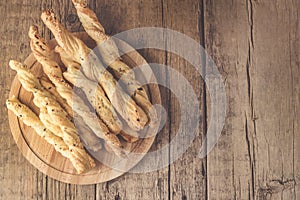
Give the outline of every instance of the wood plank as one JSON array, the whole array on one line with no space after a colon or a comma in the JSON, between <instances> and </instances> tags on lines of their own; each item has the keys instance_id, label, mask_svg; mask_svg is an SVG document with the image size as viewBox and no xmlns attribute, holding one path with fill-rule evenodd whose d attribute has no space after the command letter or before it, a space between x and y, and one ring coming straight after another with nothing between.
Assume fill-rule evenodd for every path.
<instances>
[{"instance_id":1,"label":"wood plank","mask_svg":"<svg viewBox=\"0 0 300 200\"><path fill-rule=\"evenodd\" d=\"M246 1L205 1L205 16L204 20L205 24L205 46L208 54L216 64L220 73L223 77L226 90L227 115L223 129L222 134L214 148L208 155L207 160L208 199L252 199L252 179L251 169L253 164L252 149L249 149L249 131L247 125L251 123L251 119L245 117L250 108L249 101L247 75L249 42L250 40L250 28L247 3ZM215 96L210 97L209 90L207 93L208 125L210 121L217 123L221 120L216 115L211 118L210 109L212 100L218 101ZM214 77L214 71L210 68L206 68L206 77ZM218 84L218 80L211 79L211 84Z\"/></svg>"},{"instance_id":2,"label":"wood plank","mask_svg":"<svg viewBox=\"0 0 300 200\"><path fill-rule=\"evenodd\" d=\"M255 185L256 199L299 199L299 164L299 158L300 148L297 144L300 136L299 129L299 89L300 85L299 70L299 56L300 50L299 34L300 36L298 9L299 11L300 1L288 1L262 2L252 2L252 17L253 21L252 28L253 43L250 53L251 58L249 67L251 92L252 97L251 108L251 113L254 119L253 124L254 130L253 135L254 141L253 141L255 161L254 165Z\"/></svg>"},{"instance_id":3,"label":"wood plank","mask_svg":"<svg viewBox=\"0 0 300 200\"><path fill-rule=\"evenodd\" d=\"M170 159L172 160L179 148L188 147L186 151L173 163L170 166L170 199L206 199L206 159L200 159L198 156L202 143L203 133L202 119L196 131L196 137L191 144L187 144L187 138L191 138L193 133L193 123L197 123L192 118L196 116L190 112L187 119L183 110L183 105L180 105L179 98L183 100L189 107L196 106L195 100L200 103L199 108L192 109L198 109L202 116L203 111L201 107L203 98L203 83L202 78L195 68L200 66L192 66L186 59L172 53L168 52L167 57L167 66L171 67L183 76L194 90L197 99L194 99L189 95L187 86L182 87L183 83L178 75L174 75L170 72L168 76L170 86L177 88L178 96L171 93L169 102L170 106L170 110L168 114L170 114L170 140L174 139L176 134L180 134L180 139L170 147ZM167 0L162 2L164 3L164 27L177 31L194 40L199 43L202 38L200 35L202 19L201 7L202 7L201 1L186 0L182 1ZM167 43L167 52L178 44L184 45L184 41L174 38L166 33ZM193 51L189 51L184 52L200 63L200 55ZM186 122L182 124L182 133L177 132L183 116Z\"/></svg>"},{"instance_id":4,"label":"wood plank","mask_svg":"<svg viewBox=\"0 0 300 200\"><path fill-rule=\"evenodd\" d=\"M11 82L15 75L13 71L9 69L8 64L9 59L15 59L21 61L25 59L29 52L29 42L27 32L30 24L37 23L37 14L36 10L40 7L39 1L13 1L0 3L0 9L2 17L1 24L1 49L0 61L2 68L0 75L1 79L0 83L1 85L0 90L3 97L1 99L0 118L1 142L0 149L1 153L0 158L1 165L0 190L0 199L11 199L40 198L45 197L43 192L46 188L46 177L36 170L20 153L11 135L7 119L7 110L5 106L5 101L8 96Z\"/></svg>"},{"instance_id":5,"label":"wood plank","mask_svg":"<svg viewBox=\"0 0 300 200\"><path fill-rule=\"evenodd\" d=\"M299 87L298 68L299 37L298 18L296 10L299 6L295 1L287 3L282 1L273 2L251 1L243 2L232 2L232 4L206 2L206 21L210 20L206 26L206 46L209 53L217 64L225 79L229 112L224 129L223 134L216 147L208 157L208 199L296 199L299 192L299 186L297 186L299 161L298 157L299 149L295 144L299 135L296 130L299 113L297 109L299 105L297 93Z\"/></svg>"}]
</instances>

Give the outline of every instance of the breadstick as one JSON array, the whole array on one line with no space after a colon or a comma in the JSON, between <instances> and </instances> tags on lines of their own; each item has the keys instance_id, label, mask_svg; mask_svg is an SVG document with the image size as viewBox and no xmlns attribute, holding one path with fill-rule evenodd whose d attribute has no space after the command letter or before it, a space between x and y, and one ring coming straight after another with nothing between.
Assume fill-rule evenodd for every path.
<instances>
[{"instance_id":1,"label":"breadstick","mask_svg":"<svg viewBox=\"0 0 300 200\"><path fill-rule=\"evenodd\" d=\"M70 151L73 149L69 149L68 145L63 141L63 139L59 137L54 134L47 128L45 126L36 115L32 112L30 108L23 104L14 96L11 99L7 100L6 104L8 108L9 109L15 113L27 126L31 126L36 132L37 134L43 138L50 144L55 148L55 150L62 154L62 155L70 160L76 169L78 173L82 173L86 169L86 165L82 162L79 157Z\"/></svg>"},{"instance_id":2,"label":"breadstick","mask_svg":"<svg viewBox=\"0 0 300 200\"><path fill-rule=\"evenodd\" d=\"M81 173L91 169L91 168L95 167L95 162L87 153L84 149L79 137L76 129L73 123L69 119L67 114L57 102L50 93L45 90L40 84L37 78L27 69L20 63L16 61L10 61L9 65L12 69L17 71L18 77L23 87L29 92L33 92L34 96L34 103L42 109L46 109L49 116L51 122L55 123L60 126L62 133L63 131L62 138L64 142L65 142L74 158L77 158L71 163L75 164L74 166L77 170L78 173Z\"/></svg>"},{"instance_id":3,"label":"breadstick","mask_svg":"<svg viewBox=\"0 0 300 200\"><path fill-rule=\"evenodd\" d=\"M133 70L121 60L119 52L117 47L114 41L109 36L105 34L105 30L98 20L96 14L90 9L87 6L86 0L72 0L75 7L80 20L84 28L90 37L97 43L99 51L104 61L113 71L117 78L123 82L126 87L129 94L132 94L132 98L135 100L138 105L142 107L147 114L150 120L153 125L157 122L157 115L155 109L153 109L148 97L146 91L142 86L136 79Z\"/></svg>"},{"instance_id":4,"label":"breadstick","mask_svg":"<svg viewBox=\"0 0 300 200\"><path fill-rule=\"evenodd\" d=\"M73 116L73 111L70 105L68 104L67 104L66 100L61 97L57 91L55 85L54 85L44 76L43 76L39 79L41 84L49 93L50 93L55 97L58 102L62 107L68 114L70 117L71 119Z\"/></svg>"},{"instance_id":5,"label":"breadstick","mask_svg":"<svg viewBox=\"0 0 300 200\"><path fill-rule=\"evenodd\" d=\"M39 36L38 30L36 26L31 26L28 34L31 39L30 45L33 53L38 62L42 65L44 73L48 76L51 81L56 87L57 92L61 95L63 93L68 93L68 96L71 96L73 94L73 90L71 86L67 83L66 82L62 76L62 71L58 64L58 63L53 60L53 55L49 47L44 39ZM71 106L73 105L71 104L67 103Z\"/></svg>"},{"instance_id":6,"label":"breadstick","mask_svg":"<svg viewBox=\"0 0 300 200\"><path fill-rule=\"evenodd\" d=\"M121 131L122 124L117 115L112 105L106 96L103 90L97 83L86 78L79 69L80 65L76 67L76 63L70 59L61 47L57 46L54 50L59 53L62 61L67 68L67 71L63 73L63 76L70 82L74 85L82 89L86 95L89 101L93 106L96 112L104 123L108 126L109 129L112 133L117 134Z\"/></svg>"},{"instance_id":7,"label":"breadstick","mask_svg":"<svg viewBox=\"0 0 300 200\"><path fill-rule=\"evenodd\" d=\"M89 96L94 92L87 92L91 89L89 88L93 88L97 87L96 94L92 96L101 97L100 99L96 98L95 101L100 104L102 103L102 106L107 107L112 111L114 117L110 117L110 119L104 120L104 122L106 121L113 120L113 118L116 118L116 120L119 120L116 114L115 113L113 108L109 101L105 96L105 94L101 87L99 86L93 85L95 86L85 87L94 84L94 82L90 81L84 77L84 76L80 70L80 64L79 64L72 60L72 58L68 56L65 52L60 46L56 46L55 51L60 54L61 59L64 64L67 68L67 72L63 73L65 78L74 85L78 87L82 87L84 91L86 91L87 96ZM138 140L138 136L137 132L129 128L127 124L126 123L122 126L122 130L121 132L119 131L121 135L126 141L131 143L136 141ZM98 104L94 105L97 109L98 105ZM102 113L107 113L104 109ZM106 116L103 116L102 120L106 118ZM118 123L122 124L121 122Z\"/></svg>"},{"instance_id":8,"label":"breadstick","mask_svg":"<svg viewBox=\"0 0 300 200\"><path fill-rule=\"evenodd\" d=\"M62 72L57 63L52 60L54 56L47 43L39 34L37 26L31 26L29 32L29 36L31 40L30 44L34 55L38 61L42 64L44 72L47 73L49 78L53 81L57 88L44 77L40 79L41 83L49 92L55 96L58 101L67 112L71 116L73 116L73 111L71 107L72 105L71 99L69 99L69 105L65 98L64 100L59 93L64 93L68 92L70 96L73 92L70 85L65 82L61 76ZM77 128L79 129L81 138L84 142L86 147L94 151L101 149L101 145L100 141L87 125L83 122L81 117L77 115L77 120L78 124Z\"/></svg>"},{"instance_id":9,"label":"breadstick","mask_svg":"<svg viewBox=\"0 0 300 200\"><path fill-rule=\"evenodd\" d=\"M139 140L139 138L137 137L132 136L123 131L120 133L121 136L126 142L131 143L135 142Z\"/></svg>"},{"instance_id":10,"label":"breadstick","mask_svg":"<svg viewBox=\"0 0 300 200\"><path fill-rule=\"evenodd\" d=\"M101 149L102 145L100 140L84 122L84 121L80 116L76 115L76 121L77 125L76 128L78 128L80 133L80 137L85 145L86 148L91 150L93 151L97 151ZM44 77L43 76L40 80L41 85L47 90L54 96L55 96L58 101L60 105L64 104L66 108L68 105L71 109L71 113L68 112L69 109L65 109L69 115L72 114L73 117L73 110L59 94L56 89L55 86ZM47 113L40 110L40 114L39 117L43 119L43 123L46 125L44 126L51 127L53 131L55 128L55 133L57 133L61 132L60 128L57 126L56 128L53 123L48 120Z\"/></svg>"},{"instance_id":11,"label":"breadstick","mask_svg":"<svg viewBox=\"0 0 300 200\"><path fill-rule=\"evenodd\" d=\"M77 127L80 133L80 137L82 141L86 148L95 152L100 150L101 149L102 149L101 139L96 136L91 129L87 126L82 117L76 114L75 113L76 125L76 129Z\"/></svg>"},{"instance_id":12,"label":"breadstick","mask_svg":"<svg viewBox=\"0 0 300 200\"><path fill-rule=\"evenodd\" d=\"M57 124L53 123L51 119L50 120L49 115L47 109L45 107L41 107L40 110L39 117L43 124L52 132L57 136L62 138L63 137L63 133L61 129Z\"/></svg>"},{"instance_id":13,"label":"breadstick","mask_svg":"<svg viewBox=\"0 0 300 200\"><path fill-rule=\"evenodd\" d=\"M71 86L65 81L62 75L62 71L56 62L52 60L50 49L44 39L40 37L37 28L32 26L29 32L29 36L31 39L31 47L36 58L42 65L45 73L47 74L49 78L55 85L59 94L66 100L69 105L71 105L76 102L74 102L74 98L76 95L73 90ZM81 116L79 120L77 117L77 122L83 120L92 130L99 137L105 140L111 144L109 145L115 145L119 148L123 147L117 137L112 135L109 131L106 126L102 121L95 119L89 111L89 109L79 97L76 100L78 106L76 107L73 106L74 111L78 113L78 117ZM120 149L116 153L120 154Z\"/></svg>"},{"instance_id":14,"label":"breadstick","mask_svg":"<svg viewBox=\"0 0 300 200\"><path fill-rule=\"evenodd\" d=\"M145 126L148 121L147 116L143 110L123 91L118 86L112 75L105 69L99 60L87 46L79 39L73 35L63 27L55 17L53 12L48 10L44 12L41 17L46 26L51 30L55 37L58 43L65 51L69 56L73 56L75 61L82 65L82 69L85 75L90 79L96 81L101 85L112 104L132 129L137 130L141 130Z\"/></svg>"},{"instance_id":15,"label":"breadstick","mask_svg":"<svg viewBox=\"0 0 300 200\"><path fill-rule=\"evenodd\" d=\"M71 86L67 83L65 81L62 76L62 70L58 65L53 59L53 55L46 41L39 35L38 28L35 26L31 26L29 30L29 34L28 34L31 39L30 45L34 55L37 60L42 64L44 72L48 75L49 79L55 84L56 88L48 84L52 84L43 80L43 82L47 89L51 89L54 91L50 92L60 100L59 102L63 101L63 105L68 108L70 107L73 117L73 111L71 107L73 102L71 98L64 99L60 94L64 94L69 97L73 95L73 91ZM87 147L88 148L94 151L101 149L101 144L99 140L88 126L82 120L81 116L77 115L77 122L81 124L77 126L81 133L80 136L84 141ZM70 109L66 109L67 112ZM67 113L70 115L70 112Z\"/></svg>"}]
</instances>

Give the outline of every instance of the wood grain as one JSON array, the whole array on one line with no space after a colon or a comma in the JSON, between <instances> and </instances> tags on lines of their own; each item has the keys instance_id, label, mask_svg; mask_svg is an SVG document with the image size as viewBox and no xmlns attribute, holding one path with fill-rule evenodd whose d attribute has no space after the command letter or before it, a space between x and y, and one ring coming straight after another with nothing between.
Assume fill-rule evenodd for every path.
<instances>
[{"instance_id":1,"label":"wood grain","mask_svg":"<svg viewBox=\"0 0 300 200\"><path fill-rule=\"evenodd\" d=\"M0 199L19 199L45 197L46 183L45 176L29 164L18 149L10 132L8 123L7 110L5 106L5 101L8 96L12 81L15 74L8 66L8 61L13 58L23 61L28 56L30 51L29 46L29 41L26 33L30 24L38 24L39 14L35 11L41 7L39 1L15 1L13 0L8 3L2 2L0 4L0 12L6 15L1 22L1 47L2 49L0 57L1 67L1 85L0 90L2 95L1 100L0 116L1 126L1 143L0 148L1 152L0 159L1 176L0 180L1 184L0 195Z\"/></svg>"},{"instance_id":2,"label":"wood grain","mask_svg":"<svg viewBox=\"0 0 300 200\"><path fill-rule=\"evenodd\" d=\"M227 115L222 134L215 147L209 154L207 159L208 199L249 199L252 195L251 159L248 154L249 148L247 141L247 135L246 113L249 109L249 103L247 73L248 51L248 46L250 39L250 26L248 20L247 7L246 2L235 1L231 4L224 2L219 2L205 1L205 20L210 22L205 24L205 46L209 56L213 59L218 67L219 71L225 79L225 83L227 98ZM207 95L208 120L218 121L219 119L210 119L210 104L211 98L208 90ZM206 71L206 76L211 76L214 72L207 68ZM223 12L223 10L232 10L229 12ZM248 124L253 121L248 119Z\"/></svg>"},{"instance_id":3,"label":"wood grain","mask_svg":"<svg viewBox=\"0 0 300 200\"><path fill-rule=\"evenodd\" d=\"M205 44L208 52L213 58L225 78L228 106L227 117L223 133L217 145L208 157L208 199L298 199L299 188L297 184L299 175L299 147L295 146L299 134L295 129L299 116L299 92L299 62L297 65L299 44L297 38L299 34L299 19L294 8L299 7L299 3L278 1L274 3L270 1L232 1L231 3L206 1L205 7L206 11L205 20L210 22L205 25ZM207 71L207 76L211 72Z\"/></svg>"},{"instance_id":4,"label":"wood grain","mask_svg":"<svg viewBox=\"0 0 300 200\"><path fill-rule=\"evenodd\" d=\"M269 2L252 3L253 16L252 35L253 39L249 65L251 96L252 96L251 107L251 116L253 120L251 125L253 128L249 136L253 138L253 165L254 184L255 198L284 199L299 199L299 180L300 170L299 166L300 148L297 144L299 141L299 121L300 117L299 100L299 86L300 82L299 63L300 44L299 39L300 34L298 13L300 4L299 0L290 2L278 1L275 5ZM270 16L274 16L271 21Z\"/></svg>"},{"instance_id":5,"label":"wood grain","mask_svg":"<svg viewBox=\"0 0 300 200\"><path fill-rule=\"evenodd\" d=\"M203 126L203 120L201 120L199 126L196 131L196 137L184 154L169 166L170 182L170 187L169 189L170 199L206 199L206 159L200 159L198 156L204 135ZM202 24L201 17L202 13L201 9L202 5L201 1L186 0L185 2L179 1L168 0L163 3L164 9L164 27L180 32L200 43L203 39L201 35ZM166 53L167 63L166 64L181 73L187 80L194 91L200 104L199 113L203 113L202 101L203 99L203 79L195 67L203 67L201 66L194 66L183 58L173 53ZM176 134L181 134L179 142L170 147L170 160L176 153L180 146L186 145L187 139L185 138L191 137L193 129L193 122L184 124L182 124L182 133L178 133L179 125L183 114L177 97L171 91L169 97L170 111L169 109L170 125L170 141L174 138ZM188 102L191 106L196 105L195 99L187 94L187 88L183 88L178 81L178 77L169 73L168 76L168 84L178 88L179 98L183 98L183 102ZM173 38L166 33L166 41L167 51L172 48L173 44L179 43L178 38ZM189 51L187 56L191 56L200 63L200 55L195 54L195 52ZM189 117L193 120L194 114L190 113ZM179 13L175 15L174 13Z\"/></svg>"},{"instance_id":6,"label":"wood grain","mask_svg":"<svg viewBox=\"0 0 300 200\"><path fill-rule=\"evenodd\" d=\"M200 86L202 78L193 76L194 71L182 67L188 63L176 56L166 52L149 49L138 51L150 62L168 64L172 63L175 69L194 81L193 86L202 100L203 110L203 126L199 126L198 139L181 158L169 167L153 172L142 174L127 173L115 180L100 184L87 186L80 186L65 184L44 176L28 163L17 149L9 130L4 102L7 97L15 73L8 69L8 60L17 56L21 62L29 55L29 42L26 34L29 25L34 24L44 27L39 19L40 12L45 8L53 8L68 28L74 31L82 30L74 9L69 0L52 0L48 1L26 0L21 2L13 0L6 3L0 3L0 10L2 15L0 40L2 49L0 56L2 69L0 73L0 90L2 94L0 112L1 142L0 167L1 171L0 186L0 199L196 199L299 199L299 151L300 128L299 121L300 84L299 79L299 20L299 1L295 0L286 1L280 0L211 1L207 0L192 1L147 0L127 0L123 1L91 0L90 5L96 12L108 33L113 34L136 27L150 26L167 27L183 32L202 44L216 63L225 80L227 96L227 117L222 135L214 149L208 156L207 161L198 159L197 154L201 140L206 130L206 121L210 122L210 93ZM168 122L156 140L153 149L162 147L172 138L178 122L179 107L175 97L166 89L161 86L162 102L169 114ZM170 79L160 71L155 75L170 85ZM43 35L51 39L50 30L43 28ZM208 69L206 75L211 73Z\"/></svg>"}]
</instances>

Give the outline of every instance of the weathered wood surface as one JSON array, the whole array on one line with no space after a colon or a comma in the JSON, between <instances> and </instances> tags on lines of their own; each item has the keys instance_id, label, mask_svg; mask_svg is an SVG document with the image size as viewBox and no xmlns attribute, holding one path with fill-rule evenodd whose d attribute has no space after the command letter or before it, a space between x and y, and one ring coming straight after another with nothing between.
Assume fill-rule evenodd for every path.
<instances>
[{"instance_id":1,"label":"weathered wood surface","mask_svg":"<svg viewBox=\"0 0 300 200\"><path fill-rule=\"evenodd\" d=\"M300 83L299 58L300 50L299 1L267 0L223 1L161 0L127 1L91 0L90 5L97 13L108 33L112 34L138 27L150 26L170 28L185 34L204 45L225 79L227 98L227 116L223 132L216 146L206 159L199 159L198 154L206 127L205 121L210 119L203 118L197 132L197 138L182 157L168 167L156 171L143 174L128 173L112 181L102 184L83 186L64 184L47 177L38 171L26 161L17 148L9 130L5 100L8 96L10 85L15 75L8 67L8 59L24 60L30 52L27 31L31 23L43 28L43 34L48 40L52 34L43 26L39 17L42 10L51 7L57 12L65 25L72 31L82 30L70 0L52 0L47 2L34 0L18 1L12 0L7 3L0 2L1 22L1 53L0 90L2 95L0 113L1 140L0 147L0 199L275 199L299 199L300 193L299 181L300 173L299 148L300 132ZM205 91L200 76L196 76L192 66L181 58L171 53L148 49L140 51L147 61L169 65L184 75L191 83L201 102L202 117L209 115L210 107L209 91ZM167 89L161 88L162 99L169 115L167 124L156 140L153 149L162 147L173 137L178 127L180 108L175 96ZM174 80L167 76L161 78L167 84L175 84ZM167 38L166 47L172 46L173 38ZM173 150L171 146L170 150L171 156ZM164 73L157 73L158 77Z\"/></svg>"},{"instance_id":2,"label":"weathered wood surface","mask_svg":"<svg viewBox=\"0 0 300 200\"><path fill-rule=\"evenodd\" d=\"M248 0L246 1L206 1L205 8L205 44L208 52L219 67L219 71L224 75L227 93L228 109L227 117L223 133L216 147L208 157L208 199L299 199L299 135L299 80L299 32L299 1L258 1Z\"/></svg>"}]
</instances>

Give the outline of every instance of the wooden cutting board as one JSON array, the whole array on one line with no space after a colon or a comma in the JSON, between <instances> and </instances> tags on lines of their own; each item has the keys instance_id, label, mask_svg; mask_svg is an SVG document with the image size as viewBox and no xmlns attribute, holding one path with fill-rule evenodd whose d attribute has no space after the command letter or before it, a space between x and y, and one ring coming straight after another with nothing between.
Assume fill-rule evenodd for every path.
<instances>
[{"instance_id":1,"label":"wooden cutting board","mask_svg":"<svg viewBox=\"0 0 300 200\"><path fill-rule=\"evenodd\" d=\"M139 140L134 143L126 145L126 149L131 152L127 158L119 158L103 150L97 152L93 152L94 156L103 158L105 162L104 164L98 161L97 161L97 166L92 170L83 174L77 174L70 161L54 150L54 148L35 133L33 129L25 125L10 111L8 110L9 122L12 134L17 145L27 160L39 170L50 177L66 183L79 184L94 184L109 181L125 173L137 164L149 150L155 139L155 128L147 132L149 136ZM123 56L122 57L125 63L132 67L144 65L148 66L148 70L152 70L151 69L145 60L138 52L132 49L128 44L118 41L116 42L119 48L125 52L129 49L133 50ZM17 77L16 76L11 86L10 96L15 95L23 103L27 105L37 113L39 112L37 107L32 103L33 95L25 90L21 85ZM41 65L37 62L32 54L25 60L25 63L35 75L40 76L44 73L43 72ZM150 84L147 87L152 104L161 104L161 99L158 84ZM95 47L95 43L88 37L86 33L83 32L74 34L81 39L91 48ZM53 48L57 45L55 39L49 42L50 47ZM156 82L155 76L151 75L151 82ZM142 73L137 74L141 79Z\"/></svg>"}]
</instances>

